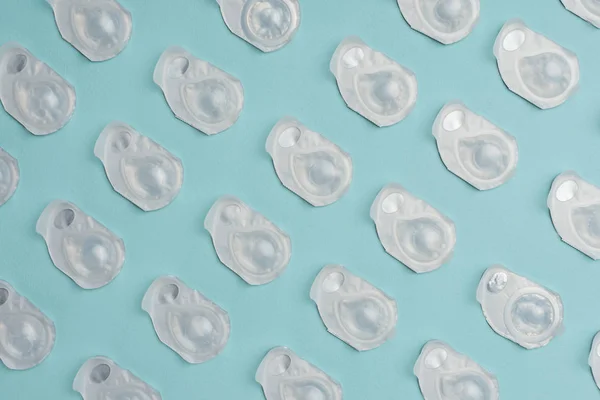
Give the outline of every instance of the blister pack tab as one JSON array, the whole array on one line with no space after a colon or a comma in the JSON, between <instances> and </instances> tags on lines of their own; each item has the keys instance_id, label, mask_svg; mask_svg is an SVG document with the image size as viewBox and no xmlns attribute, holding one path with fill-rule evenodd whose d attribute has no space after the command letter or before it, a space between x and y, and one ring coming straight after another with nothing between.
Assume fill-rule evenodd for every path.
<instances>
[{"instance_id":1,"label":"blister pack tab","mask_svg":"<svg viewBox=\"0 0 600 400\"><path fill-rule=\"evenodd\" d=\"M585 181L576 172L568 171L559 175L554 179L548 196L547 203L553 224L557 232L563 241L595 260L600 259L600 188Z\"/></svg>"},{"instance_id":2,"label":"blister pack tab","mask_svg":"<svg viewBox=\"0 0 600 400\"><path fill-rule=\"evenodd\" d=\"M439 153L441 158L448 170L479 190L487 190L500 186L513 176L517 167L518 155L518 149L516 139L481 116L474 113L459 101L454 101L445 105L439 113L433 125L433 134L436 139Z\"/></svg>"},{"instance_id":3,"label":"blister pack tab","mask_svg":"<svg viewBox=\"0 0 600 400\"><path fill-rule=\"evenodd\" d=\"M108 179L115 191L144 211L152 211L160 209L171 203L180 191L183 183L183 166L181 160L154 141L138 132L129 125L119 122L113 122L106 126L97 140L94 149L94 155L102 161Z\"/></svg>"},{"instance_id":4,"label":"blister pack tab","mask_svg":"<svg viewBox=\"0 0 600 400\"><path fill-rule=\"evenodd\" d=\"M254 285L259 285L271 282L279 276L288 265L291 255L291 242L289 236L262 215L252 209L240 200L231 196L224 196L217 200L213 205L206 216L204 224L205 228L210 234L219 260L249 284Z\"/></svg>"},{"instance_id":5,"label":"blister pack tab","mask_svg":"<svg viewBox=\"0 0 600 400\"><path fill-rule=\"evenodd\" d=\"M500 265L496 265L487 269L483 275L477 289L477 300L480 304L484 315L490 327L498 334L510 340L527 349L532 349L545 346L562 331L563 321L563 304L559 295L540 285L510 271Z\"/></svg>"},{"instance_id":6,"label":"blister pack tab","mask_svg":"<svg viewBox=\"0 0 600 400\"><path fill-rule=\"evenodd\" d=\"M110 283L121 271L125 258L125 248L122 240L93 218L85 213L72 203L61 200L55 200L46 207L37 221L36 230L44 239L47 245L48 251L54 265L81 287L85 289L95 289Z\"/></svg>"},{"instance_id":7,"label":"blister pack tab","mask_svg":"<svg viewBox=\"0 0 600 400\"><path fill-rule=\"evenodd\" d=\"M486 400L499 400L499 389L498 382L495 376L491 374L467 356L456 351L446 343L433 339L425 344L414 366L414 373L417 377L424 400L457 400L461 399Z\"/></svg>"},{"instance_id":8,"label":"blister pack tab","mask_svg":"<svg viewBox=\"0 0 600 400\"><path fill-rule=\"evenodd\" d=\"M8 282L0 280L0 361L8 368L14 370L24 370L34 367L42 362L49 354L54 346L56 333L54 323L26 298L18 293Z\"/></svg>"},{"instance_id":9,"label":"blister pack tab","mask_svg":"<svg viewBox=\"0 0 600 400\"><path fill-rule=\"evenodd\" d=\"M345 194L352 180L353 169L351 156L318 133L311 130L295 119L290 117L283 117L274 127L268 137L266 144L266 150L271 155L276 173L284 186L314 206L324 206L335 202Z\"/></svg>"},{"instance_id":10,"label":"blister pack tab","mask_svg":"<svg viewBox=\"0 0 600 400\"><path fill-rule=\"evenodd\" d=\"M369 47L359 37L348 37L342 41L335 51L330 63L330 69L336 79L339 91L348 107L379 127L394 125L404 119L412 110L416 102L418 89L416 77L413 72L397 63L382 53L376 51Z\"/></svg>"},{"instance_id":11,"label":"blister pack tab","mask_svg":"<svg viewBox=\"0 0 600 400\"><path fill-rule=\"evenodd\" d=\"M466 37L471 32L478 21L480 12L480 0L398 0L398 4L403 16L412 29L422 33L443 44L451 44L459 41Z\"/></svg>"},{"instance_id":12,"label":"blister pack tab","mask_svg":"<svg viewBox=\"0 0 600 400\"><path fill-rule=\"evenodd\" d=\"M319 273L313 283L310 293L311 299L316 303L320 316L328 331L357 350L362 351L377 348L394 335L398 316L396 301L363 279L353 274L341 265L327 265Z\"/></svg>"},{"instance_id":13,"label":"blister pack tab","mask_svg":"<svg viewBox=\"0 0 600 400\"><path fill-rule=\"evenodd\" d=\"M18 185L20 177L20 171L17 160L13 157L10 154L0 147L0 206L7 202L13 195Z\"/></svg>"},{"instance_id":14,"label":"blister pack tab","mask_svg":"<svg viewBox=\"0 0 600 400\"><path fill-rule=\"evenodd\" d=\"M591 349L589 354L588 363L591 369L594 380L599 389L600 387L600 331L595 336L593 340Z\"/></svg>"},{"instance_id":15,"label":"blister pack tab","mask_svg":"<svg viewBox=\"0 0 600 400\"><path fill-rule=\"evenodd\" d=\"M578 87L580 74L578 58L574 53L564 48L540 34L531 30L520 19L514 19L506 22L496 39L494 46L494 54L497 60L498 68L503 81L511 91L540 108L545 109L557 107L568 99Z\"/></svg>"},{"instance_id":16,"label":"blister pack tab","mask_svg":"<svg viewBox=\"0 0 600 400\"><path fill-rule=\"evenodd\" d=\"M129 371L121 367L109 358L98 356L86 361L79 370L73 382L73 390L79 392L84 400L101 400L124 399L162 400L160 393Z\"/></svg>"},{"instance_id":17,"label":"blister pack tab","mask_svg":"<svg viewBox=\"0 0 600 400\"><path fill-rule=\"evenodd\" d=\"M231 32L242 39L264 52L270 52L280 49L291 41L300 25L301 20L300 5L298 0L217 0L225 23Z\"/></svg>"},{"instance_id":18,"label":"blister pack tab","mask_svg":"<svg viewBox=\"0 0 600 400\"><path fill-rule=\"evenodd\" d=\"M399 184L392 183L382 189L371 206L370 215L375 223L378 236L386 252L417 273L422 273L435 270L451 259L456 241L455 225L451 220L427 203L411 194Z\"/></svg>"},{"instance_id":19,"label":"blister pack tab","mask_svg":"<svg viewBox=\"0 0 600 400\"><path fill-rule=\"evenodd\" d=\"M331 400L342 400L342 386L325 373L313 365L301 358L288 348L284 347L276 347L269 351L263 359L257 370L255 378L257 382L261 384L266 400L308 399Z\"/></svg>"},{"instance_id":20,"label":"blister pack tab","mask_svg":"<svg viewBox=\"0 0 600 400\"><path fill-rule=\"evenodd\" d=\"M55 132L64 126L71 118L75 109L76 97L74 87L46 64L38 59L26 49L17 43L12 42L0 46L0 100L7 113L34 135L45 135Z\"/></svg>"},{"instance_id":21,"label":"blister pack tab","mask_svg":"<svg viewBox=\"0 0 600 400\"><path fill-rule=\"evenodd\" d=\"M600 28L600 0L561 0L566 9L570 11L584 20L592 24L598 28Z\"/></svg>"},{"instance_id":22,"label":"blister pack tab","mask_svg":"<svg viewBox=\"0 0 600 400\"><path fill-rule=\"evenodd\" d=\"M162 90L169 106L176 117L187 124L208 135L217 134L229 128L237 121L244 104L244 92L241 82L236 78L206 61L196 58L183 48L172 46L163 52L154 71L154 81Z\"/></svg>"},{"instance_id":23,"label":"blister pack tab","mask_svg":"<svg viewBox=\"0 0 600 400\"><path fill-rule=\"evenodd\" d=\"M217 356L223 349L228 342L230 331L230 320L226 311L197 291L190 288L175 276L163 276L156 279L147 290L142 302L142 307L150 316L157 335L162 342L182 357L185 361L195 364L205 362Z\"/></svg>"},{"instance_id":24,"label":"blister pack tab","mask_svg":"<svg viewBox=\"0 0 600 400\"><path fill-rule=\"evenodd\" d=\"M132 30L132 20L131 15L117 0L47 0L53 9L56 23L62 38L70 44L91 61L103 61L113 58L123 50L129 41Z\"/></svg>"}]
</instances>

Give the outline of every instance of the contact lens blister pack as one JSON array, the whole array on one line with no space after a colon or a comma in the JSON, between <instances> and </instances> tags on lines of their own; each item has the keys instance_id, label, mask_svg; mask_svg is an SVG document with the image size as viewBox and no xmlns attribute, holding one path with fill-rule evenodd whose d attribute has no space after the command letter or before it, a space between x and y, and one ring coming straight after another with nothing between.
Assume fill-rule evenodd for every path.
<instances>
[{"instance_id":1,"label":"contact lens blister pack","mask_svg":"<svg viewBox=\"0 0 600 400\"><path fill-rule=\"evenodd\" d=\"M284 347L276 347L269 351L263 359L258 368L255 377L256 381L262 386L266 400L308 399L331 400L342 400L342 386L315 366L301 358L288 348Z\"/></svg>"},{"instance_id":2,"label":"contact lens blister pack","mask_svg":"<svg viewBox=\"0 0 600 400\"><path fill-rule=\"evenodd\" d=\"M54 323L26 298L20 294L6 281L0 279L0 361L8 368L14 370L23 370L33 368L42 362L50 353L54 346L56 334Z\"/></svg>"},{"instance_id":3,"label":"contact lens blister pack","mask_svg":"<svg viewBox=\"0 0 600 400\"><path fill-rule=\"evenodd\" d=\"M301 21L300 2L296 0L216 0L219 4L224 22L232 33L264 52L270 52L280 49L291 41L299 27Z\"/></svg>"},{"instance_id":4,"label":"contact lens blister pack","mask_svg":"<svg viewBox=\"0 0 600 400\"><path fill-rule=\"evenodd\" d=\"M148 313L152 320L153 325L157 335L162 342L182 357L185 361L195 364L205 362L217 356L224 348L228 341L230 332L230 320L226 311L197 291L190 288L175 276L163 276L156 279L148 289L142 301L142 309Z\"/></svg>"},{"instance_id":5,"label":"contact lens blister pack","mask_svg":"<svg viewBox=\"0 0 600 400\"><path fill-rule=\"evenodd\" d=\"M129 42L132 30L132 16L117 0L47 0L53 9L57 26L63 39L69 43L91 61L104 61L112 58L119 54Z\"/></svg>"},{"instance_id":6,"label":"contact lens blister pack","mask_svg":"<svg viewBox=\"0 0 600 400\"><path fill-rule=\"evenodd\" d=\"M553 182L547 199L547 203L553 224L557 232L563 241L595 260L600 259L600 188L583 180L576 172L568 171L557 176Z\"/></svg>"},{"instance_id":7,"label":"contact lens blister pack","mask_svg":"<svg viewBox=\"0 0 600 400\"><path fill-rule=\"evenodd\" d=\"M496 377L484 369L478 364L467 356L456 351L446 343L438 340L431 340L425 344L414 366L414 373L417 377L424 400L499 400L499 386Z\"/></svg>"},{"instance_id":8,"label":"contact lens blister pack","mask_svg":"<svg viewBox=\"0 0 600 400\"><path fill-rule=\"evenodd\" d=\"M291 255L291 242L289 236L262 215L252 209L240 200L232 196L223 196L215 202L207 214L204 224L205 228L211 235L217 256L222 263L251 285L259 285L271 282L283 273L289 262Z\"/></svg>"},{"instance_id":9,"label":"contact lens blister pack","mask_svg":"<svg viewBox=\"0 0 600 400\"><path fill-rule=\"evenodd\" d=\"M461 40L467 36L473 29L479 19L480 9L480 0L398 0L398 4L403 16L407 22L413 29L426 35L434 39L443 44L451 44Z\"/></svg>"},{"instance_id":10,"label":"contact lens blister pack","mask_svg":"<svg viewBox=\"0 0 600 400\"><path fill-rule=\"evenodd\" d=\"M588 359L588 363L591 369L592 374L596 385L600 390L600 331L594 337Z\"/></svg>"},{"instance_id":11,"label":"contact lens blister pack","mask_svg":"<svg viewBox=\"0 0 600 400\"><path fill-rule=\"evenodd\" d=\"M368 46L359 37L348 37L342 41L335 51L330 63L330 69L336 79L338 88L343 99L348 107L379 127L394 125L404 119L413 109L417 99L417 81L414 73L382 53L374 50Z\"/></svg>"},{"instance_id":12,"label":"contact lens blister pack","mask_svg":"<svg viewBox=\"0 0 600 400\"><path fill-rule=\"evenodd\" d=\"M533 349L545 346L555 337L562 332L564 314L562 300L558 294L540 285L512 272L500 265L496 265L487 269L483 275L478 286L476 298L490 327L499 335L508 339L527 349Z\"/></svg>"},{"instance_id":13,"label":"contact lens blister pack","mask_svg":"<svg viewBox=\"0 0 600 400\"><path fill-rule=\"evenodd\" d=\"M494 54L497 60L498 68L503 81L511 91L540 108L545 109L556 107L565 102L578 88L580 75L578 58L575 54L542 35L528 28L523 21L515 18L505 23L497 37L494 46Z\"/></svg>"},{"instance_id":14,"label":"contact lens blister pack","mask_svg":"<svg viewBox=\"0 0 600 400\"><path fill-rule=\"evenodd\" d=\"M570 11L584 20L594 25L595 27L600 28L600 0L561 0L566 9Z\"/></svg>"},{"instance_id":15,"label":"contact lens blister pack","mask_svg":"<svg viewBox=\"0 0 600 400\"><path fill-rule=\"evenodd\" d=\"M45 63L41 61L25 48L13 41L0 46L0 100L7 113L34 135L45 135L55 132L65 126L74 113L76 102L76 96L74 87Z\"/></svg>"},{"instance_id":16,"label":"contact lens blister pack","mask_svg":"<svg viewBox=\"0 0 600 400\"><path fill-rule=\"evenodd\" d=\"M6 203L13 195L18 185L20 178L20 171L17 160L6 151L0 147L0 206Z\"/></svg>"},{"instance_id":17,"label":"contact lens blister pack","mask_svg":"<svg viewBox=\"0 0 600 400\"><path fill-rule=\"evenodd\" d=\"M187 124L208 135L217 134L229 128L237 121L244 104L244 92L241 82L236 78L208 62L194 56L181 47L171 46L163 52L155 68L153 77L154 81L162 90L167 103L176 117Z\"/></svg>"},{"instance_id":18,"label":"contact lens blister pack","mask_svg":"<svg viewBox=\"0 0 600 400\"><path fill-rule=\"evenodd\" d=\"M500 186L512 177L516 170L518 158L518 150L516 139L481 116L474 113L459 101L454 101L445 105L439 113L433 125L433 134L436 139L438 150L441 158L448 170L479 190L487 190Z\"/></svg>"},{"instance_id":19,"label":"contact lens blister pack","mask_svg":"<svg viewBox=\"0 0 600 400\"><path fill-rule=\"evenodd\" d=\"M183 166L181 160L154 141L138 132L129 125L119 122L113 122L106 126L97 139L94 149L94 154L102 162L108 179L115 191L144 211L151 211L160 209L171 203L179 192L183 183Z\"/></svg>"},{"instance_id":20,"label":"contact lens blister pack","mask_svg":"<svg viewBox=\"0 0 600 400\"><path fill-rule=\"evenodd\" d=\"M36 230L44 239L47 245L48 251L54 265L81 287L85 289L95 289L110 283L120 272L125 260L125 249L123 241L112 232L72 203L62 200L55 200L44 209L36 224Z\"/></svg>"},{"instance_id":21,"label":"contact lens blister pack","mask_svg":"<svg viewBox=\"0 0 600 400\"><path fill-rule=\"evenodd\" d=\"M363 279L353 274L341 265L327 265L319 273L314 281L310 291L310 297L316 304L322 320L329 332L359 351L369 350L379 347L394 335L398 316L396 301L382 291Z\"/></svg>"},{"instance_id":22,"label":"contact lens blister pack","mask_svg":"<svg viewBox=\"0 0 600 400\"><path fill-rule=\"evenodd\" d=\"M73 383L73 390L79 392L84 400L109 400L118 399L161 400L162 398L159 392L126 369L124 369L107 357L98 356L89 359L83 364L77 373Z\"/></svg>"},{"instance_id":23,"label":"contact lens blister pack","mask_svg":"<svg viewBox=\"0 0 600 400\"><path fill-rule=\"evenodd\" d=\"M372 204L370 214L371 218L375 223L378 237L386 252L417 273L430 272L440 267L451 259L456 241L455 225L451 220L429 204L413 195L398 184L393 183L388 185L381 190Z\"/></svg>"},{"instance_id":24,"label":"contact lens blister pack","mask_svg":"<svg viewBox=\"0 0 600 400\"><path fill-rule=\"evenodd\" d=\"M352 180L353 169L351 157L336 145L328 140L318 133L311 130L295 119L290 117L284 117L274 126L269 135L266 144L266 150L271 155L274 167L278 177L284 186L314 206L323 206L331 204L341 198L347 191Z\"/></svg>"}]
</instances>

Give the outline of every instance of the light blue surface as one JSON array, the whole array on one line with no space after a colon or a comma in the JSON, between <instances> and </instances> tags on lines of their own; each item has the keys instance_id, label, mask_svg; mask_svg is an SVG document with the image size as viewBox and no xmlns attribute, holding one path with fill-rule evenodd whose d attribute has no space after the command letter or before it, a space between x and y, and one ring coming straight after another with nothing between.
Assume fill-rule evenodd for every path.
<instances>
[{"instance_id":1,"label":"light blue surface","mask_svg":"<svg viewBox=\"0 0 600 400\"><path fill-rule=\"evenodd\" d=\"M34 137L3 111L0 115L0 145L19 160L22 177L14 197L0 209L0 278L8 280L56 322L58 342L48 359L35 369L17 373L0 366L0 399L78 399L71 386L76 371L88 357L104 354L157 388L165 399L262 399L261 387L253 380L256 367L271 346L286 345L342 383L346 400L421 398L412 368L423 344L430 339L444 340L498 376L502 399L600 399L586 361L592 338L600 326L600 266L562 242L553 229L545 201L553 177L568 168L578 171L584 178L600 185L599 149L600 31L565 10L558 0L482 0L480 23L465 41L445 47L408 28L394 0L302 0L302 24L294 41L278 52L265 55L235 36L225 27L216 0L121 0L134 16L132 41L120 56L104 63L91 63L60 37L49 5L43 0L2 0L0 7L0 42L16 40L70 81L77 90L77 108L71 122L63 130L45 137ZM577 53L581 64L581 87L574 97L555 110L541 111L507 90L499 77L492 51L493 42L504 21L520 16L533 28ZM174 118L152 76L154 64L168 45L180 45L242 80L247 100L239 121L228 131L209 138ZM346 108L327 66L339 41L352 34L416 72L420 95L415 108L404 122L381 130ZM324 208L313 208L280 185L263 145L271 127L284 115L292 115L338 144L353 156L355 172L352 188L339 202ZM516 136L521 156L515 177L503 187L480 193L446 170L438 156L430 126L443 103L456 98ZM93 155L93 145L102 128L112 120L123 120L182 158L185 170L184 186L173 204L157 212L144 213L112 190L101 164ZM453 260L438 271L418 276L383 252L369 216L369 206L382 185L395 181L421 197L455 220L458 238ZM474 297L481 272L493 263L500 263L560 293L564 301L566 332L543 349L527 351L491 332ZM290 234L293 250L291 264L280 278L265 286L251 287L219 263L202 220L214 200L222 194L235 194ZM340 263L398 299L399 321L396 336L378 349L360 354L326 332L308 292L313 279L325 263ZM56 197L72 201L124 239L127 251L125 266L115 281L100 290L84 291L52 265L43 239L35 233L35 222L45 206ZM222 355L204 365L189 365L157 339L149 317L140 308L142 297L153 278L172 273L225 308L232 319L232 335Z\"/></svg>"}]
</instances>

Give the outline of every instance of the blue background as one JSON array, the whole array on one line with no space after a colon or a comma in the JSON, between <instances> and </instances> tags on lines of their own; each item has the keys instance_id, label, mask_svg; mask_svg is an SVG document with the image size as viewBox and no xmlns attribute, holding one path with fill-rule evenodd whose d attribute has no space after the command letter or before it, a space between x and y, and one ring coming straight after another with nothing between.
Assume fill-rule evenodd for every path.
<instances>
[{"instance_id":1,"label":"blue background","mask_svg":"<svg viewBox=\"0 0 600 400\"><path fill-rule=\"evenodd\" d=\"M598 96L600 85L599 31L564 9L559 0L481 0L481 20L469 37L455 45L444 46L408 28L394 0L302 0L302 24L294 40L280 51L265 55L228 31L215 0L120 0L133 14L134 31L125 52L105 63L91 63L60 37L50 6L43 0L2 0L0 7L0 42L17 41L75 85L78 105L70 123L59 132L43 137L32 136L5 112L0 112L0 145L19 160L22 180L13 198L0 208L0 275L42 309L57 324L57 344L47 360L32 370L16 372L0 366L0 399L76 399L80 396L70 388L79 366L91 356L104 354L160 390L164 399L263 399L253 373L270 347L286 345L342 383L345 400L421 398L412 367L424 342L438 338L467 354L499 378L502 399L600 399L586 361L592 339L600 324L600 267L561 241L552 226L545 200L553 177L571 168L590 181L600 185ZM499 76L492 50L493 42L504 21L520 16L533 28L577 53L581 64L581 88L570 100L556 109L541 111L507 90ZM327 65L339 42L347 35L355 35L417 73L419 97L414 111L400 124L381 130L345 107ZM174 118L151 74L163 49L177 44L241 79L245 90L245 106L238 122L229 130L210 138ZM146 214L113 191L92 149L101 129L112 120L123 120L182 158L185 170L184 187L171 206ZM518 138L520 158L516 176L503 187L480 193L447 171L439 158L430 126L443 103L456 98ZM396 181L455 220L458 239L453 260L433 273L417 276L383 251L369 216L369 206L380 188ZM320 209L310 206L279 183L263 144L272 126L284 115L294 116L353 155L355 174L350 190L338 203ZM290 234L294 253L286 272L271 284L252 288L219 263L202 220L214 200L222 194L235 194ZM483 270L498 262L560 293L564 301L566 332L543 349L527 351L491 332L475 299L475 290ZM149 317L140 308L142 297L153 278L172 273L228 310L232 323L232 336L222 355L203 365L189 365L157 339ZM124 268L114 282L98 290L84 291L52 265L43 239L35 233L35 222L45 206L57 197L71 201L125 239L127 253ZM396 298L400 310L396 336L379 348L361 354L326 332L308 292L316 273L327 263L340 263Z\"/></svg>"}]
</instances>

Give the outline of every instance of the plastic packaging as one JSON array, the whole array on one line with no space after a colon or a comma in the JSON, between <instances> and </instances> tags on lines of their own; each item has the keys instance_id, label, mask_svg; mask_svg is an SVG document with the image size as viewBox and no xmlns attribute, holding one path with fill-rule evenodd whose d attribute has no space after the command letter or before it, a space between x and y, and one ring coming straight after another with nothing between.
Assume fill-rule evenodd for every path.
<instances>
[{"instance_id":1,"label":"plastic packaging","mask_svg":"<svg viewBox=\"0 0 600 400\"><path fill-rule=\"evenodd\" d=\"M595 27L600 28L600 1L596 0L561 0L566 9L570 11L584 20L594 25Z\"/></svg>"},{"instance_id":2,"label":"plastic packaging","mask_svg":"<svg viewBox=\"0 0 600 400\"><path fill-rule=\"evenodd\" d=\"M7 202L13 195L18 185L20 178L20 172L17 160L10 155L10 154L0 147L0 206Z\"/></svg>"},{"instance_id":3,"label":"plastic packaging","mask_svg":"<svg viewBox=\"0 0 600 400\"><path fill-rule=\"evenodd\" d=\"M337 146L316 132L309 129L297 120L290 117L283 117L273 128L266 142L266 150L271 155L276 173L284 186L314 206L323 206L331 204L343 196L348 189L352 179L353 169L351 157Z\"/></svg>"},{"instance_id":4,"label":"plastic packaging","mask_svg":"<svg viewBox=\"0 0 600 400\"><path fill-rule=\"evenodd\" d=\"M50 353L54 345L56 333L54 323L26 298L18 293L8 282L0 280L0 361L8 368L14 370L23 370L32 368L41 363Z\"/></svg>"},{"instance_id":5,"label":"plastic packaging","mask_svg":"<svg viewBox=\"0 0 600 400\"><path fill-rule=\"evenodd\" d=\"M353 274L341 265L327 265L319 273L315 279L311 288L310 297L316 304L322 320L329 332L359 351L370 350L378 347L394 335L398 316L396 301L363 279Z\"/></svg>"},{"instance_id":6,"label":"plastic packaging","mask_svg":"<svg viewBox=\"0 0 600 400\"><path fill-rule=\"evenodd\" d=\"M84 363L78 372L73 383L73 390L79 392L84 400L114 400L112 399L158 400L162 399L160 393L129 371L122 368L113 361L105 357L100 356L91 358Z\"/></svg>"},{"instance_id":7,"label":"plastic packaging","mask_svg":"<svg viewBox=\"0 0 600 400\"><path fill-rule=\"evenodd\" d=\"M487 190L500 186L513 176L517 167L518 155L518 148L515 138L482 117L474 113L463 104L456 100L445 105L439 113L433 125L433 134L436 139L439 153L441 158L448 170L479 190Z\"/></svg>"},{"instance_id":8,"label":"plastic packaging","mask_svg":"<svg viewBox=\"0 0 600 400\"><path fill-rule=\"evenodd\" d=\"M325 373L313 365L298 356L287 347L276 347L269 351L262 361L257 370L255 379L262 386L266 400L310 399L329 400L342 400L342 389L340 385Z\"/></svg>"},{"instance_id":9,"label":"plastic packaging","mask_svg":"<svg viewBox=\"0 0 600 400\"><path fill-rule=\"evenodd\" d=\"M147 290L142 302L142 308L150 315L155 330L160 340L183 358L187 362L195 364L205 362L217 356L223 349L228 342L230 331L230 321L227 312L197 291L190 288L175 276L163 276L156 279Z\"/></svg>"},{"instance_id":10,"label":"plastic packaging","mask_svg":"<svg viewBox=\"0 0 600 400\"><path fill-rule=\"evenodd\" d=\"M574 53L564 48L540 34L531 30L520 19L514 19L506 22L496 39L494 46L494 54L497 60L499 72L506 86L513 92L542 109L557 107L568 99L578 87L580 74L578 58Z\"/></svg>"},{"instance_id":11,"label":"plastic packaging","mask_svg":"<svg viewBox=\"0 0 600 400\"><path fill-rule=\"evenodd\" d=\"M451 44L459 41L466 37L471 32L478 21L480 12L480 0L398 0L398 4L403 16L411 28L428 36L443 44Z\"/></svg>"},{"instance_id":12,"label":"plastic packaging","mask_svg":"<svg viewBox=\"0 0 600 400\"><path fill-rule=\"evenodd\" d=\"M532 349L545 346L556 336L562 332L563 320L563 305L560 296L546 288L508 270L499 264L487 269L484 273L477 289L477 300L481 305L483 313L490 327L498 334L510 340L527 349Z\"/></svg>"},{"instance_id":13,"label":"plastic packaging","mask_svg":"<svg viewBox=\"0 0 600 400\"><path fill-rule=\"evenodd\" d=\"M336 79L339 91L348 107L380 127L393 125L404 119L412 110L416 102L418 89L415 74L410 70L397 63L385 55L370 48L359 37L348 37L342 41L335 51L330 63L330 69Z\"/></svg>"},{"instance_id":14,"label":"plastic packaging","mask_svg":"<svg viewBox=\"0 0 600 400\"><path fill-rule=\"evenodd\" d=\"M209 63L193 56L183 48L173 46L164 51L156 66L154 73L154 81L162 90L169 106L176 117L187 124L208 135L217 134L229 128L237 121L244 104L244 91L241 83L238 79Z\"/></svg>"},{"instance_id":15,"label":"plastic packaging","mask_svg":"<svg viewBox=\"0 0 600 400\"><path fill-rule=\"evenodd\" d=\"M595 260L600 259L600 188L585 181L573 171L567 171L557 176L553 181L547 201L552 221L557 232L563 241Z\"/></svg>"},{"instance_id":16,"label":"plastic packaging","mask_svg":"<svg viewBox=\"0 0 600 400\"><path fill-rule=\"evenodd\" d=\"M217 200L213 205L206 216L204 224L205 228L211 235L217 256L222 263L251 285L259 285L271 282L279 276L288 265L291 255L291 242L289 236L268 220L237 198L230 196L224 196Z\"/></svg>"},{"instance_id":17,"label":"plastic packaging","mask_svg":"<svg viewBox=\"0 0 600 400\"><path fill-rule=\"evenodd\" d=\"M592 346L589 354L588 363L591 369L594 380L599 389L600 387L600 331L595 336L593 340Z\"/></svg>"},{"instance_id":18,"label":"plastic packaging","mask_svg":"<svg viewBox=\"0 0 600 400\"><path fill-rule=\"evenodd\" d=\"M497 378L467 356L457 352L446 343L433 339L425 344L414 366L414 373L417 377L424 400L499 400L499 390Z\"/></svg>"},{"instance_id":19,"label":"plastic packaging","mask_svg":"<svg viewBox=\"0 0 600 400\"><path fill-rule=\"evenodd\" d=\"M47 0L53 9L57 26L63 39L69 43L91 61L103 61L113 58L123 50L129 41L132 30L132 20L131 15L117 0Z\"/></svg>"},{"instance_id":20,"label":"plastic packaging","mask_svg":"<svg viewBox=\"0 0 600 400\"><path fill-rule=\"evenodd\" d=\"M411 194L398 184L393 183L386 186L380 191L371 207L370 216L375 223L378 236L385 250L392 256L417 273L430 272L440 267L451 259L456 240L455 226L452 221L430 205Z\"/></svg>"},{"instance_id":21,"label":"plastic packaging","mask_svg":"<svg viewBox=\"0 0 600 400\"><path fill-rule=\"evenodd\" d=\"M71 118L75 109L76 101L76 95L73 86L47 65L38 59L26 49L17 43L11 42L0 46L0 100L7 113L34 135L45 135L55 132L63 127Z\"/></svg>"},{"instance_id":22,"label":"plastic packaging","mask_svg":"<svg viewBox=\"0 0 600 400\"><path fill-rule=\"evenodd\" d=\"M172 202L179 192L183 183L183 166L181 160L164 148L149 138L141 134L128 125L120 122L113 122L106 126L98 138L94 148L94 153L102 162L109 180L115 191L144 211L150 211L157 210L166 206Z\"/></svg>"},{"instance_id":23,"label":"plastic packaging","mask_svg":"<svg viewBox=\"0 0 600 400\"><path fill-rule=\"evenodd\" d=\"M49 254L55 266L81 287L85 289L95 289L110 283L121 271L125 258L125 249L123 241L96 220L85 213L72 203L61 200L55 200L46 207L37 221L36 230L46 241Z\"/></svg>"},{"instance_id":24,"label":"plastic packaging","mask_svg":"<svg viewBox=\"0 0 600 400\"><path fill-rule=\"evenodd\" d=\"M225 23L231 32L242 39L264 52L271 52L281 48L290 42L298 29L301 21L300 5L298 0L217 0Z\"/></svg>"}]
</instances>

